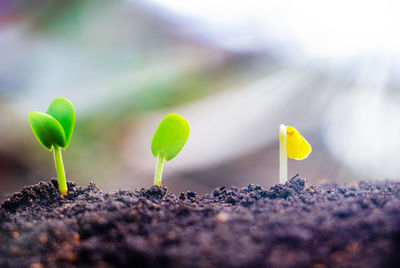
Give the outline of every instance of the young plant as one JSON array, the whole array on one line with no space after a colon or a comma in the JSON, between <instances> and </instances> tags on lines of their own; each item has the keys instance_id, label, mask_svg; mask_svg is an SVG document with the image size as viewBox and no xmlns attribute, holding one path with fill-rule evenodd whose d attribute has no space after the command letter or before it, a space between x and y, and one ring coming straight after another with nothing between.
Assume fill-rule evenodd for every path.
<instances>
[{"instance_id":1,"label":"young plant","mask_svg":"<svg viewBox=\"0 0 400 268\"><path fill-rule=\"evenodd\" d=\"M302 160L308 157L312 150L311 145L304 138L294 127L281 124L279 129L280 159L280 163L279 182L284 185L287 181L287 158L295 159L298 160Z\"/></svg>"},{"instance_id":2,"label":"young plant","mask_svg":"<svg viewBox=\"0 0 400 268\"><path fill-rule=\"evenodd\" d=\"M46 149L53 152L58 182L59 191L61 195L65 195L68 191L62 158L61 149L66 149L69 145L73 131L75 122L75 111L71 102L63 98L56 98L50 105L45 113L37 112L33 112L29 113L29 121L33 132L39 143Z\"/></svg>"},{"instance_id":3,"label":"young plant","mask_svg":"<svg viewBox=\"0 0 400 268\"><path fill-rule=\"evenodd\" d=\"M154 157L158 157L156 167L154 181L155 185L161 186L162 173L163 169L164 160L169 161L175 157L183 148L189 136L190 130L189 124L187 120L183 117L175 113L173 113L166 116L161 122L157 128L155 132L152 140L151 147L152 153Z\"/></svg>"}]
</instances>

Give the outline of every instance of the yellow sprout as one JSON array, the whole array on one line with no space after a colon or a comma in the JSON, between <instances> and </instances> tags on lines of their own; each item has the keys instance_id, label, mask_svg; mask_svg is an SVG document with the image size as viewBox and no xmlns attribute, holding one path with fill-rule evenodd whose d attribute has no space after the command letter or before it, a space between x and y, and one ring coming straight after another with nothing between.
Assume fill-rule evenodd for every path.
<instances>
[{"instance_id":1,"label":"yellow sprout","mask_svg":"<svg viewBox=\"0 0 400 268\"><path fill-rule=\"evenodd\" d=\"M304 138L295 128L291 126L287 126L286 128L287 134L287 157L292 159L301 160L307 158L309 154L310 154L312 149L309 143Z\"/></svg>"},{"instance_id":2,"label":"yellow sprout","mask_svg":"<svg viewBox=\"0 0 400 268\"><path fill-rule=\"evenodd\" d=\"M279 181L282 185L287 182L287 158L295 159L300 160L307 158L310 153L312 149L311 146L304 138L294 127L281 124L279 132L280 150L280 172Z\"/></svg>"}]
</instances>

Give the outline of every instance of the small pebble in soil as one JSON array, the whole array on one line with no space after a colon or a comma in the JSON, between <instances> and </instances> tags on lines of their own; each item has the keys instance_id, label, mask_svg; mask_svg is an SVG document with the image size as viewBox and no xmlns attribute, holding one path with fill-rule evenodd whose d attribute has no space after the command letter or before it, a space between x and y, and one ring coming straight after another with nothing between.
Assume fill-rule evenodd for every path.
<instances>
[{"instance_id":1,"label":"small pebble in soil","mask_svg":"<svg viewBox=\"0 0 400 268\"><path fill-rule=\"evenodd\" d=\"M224 212L219 212L221 213L218 213L216 217L218 222L223 222L221 223L228 221L229 217L229 215L228 214Z\"/></svg>"}]
</instances>

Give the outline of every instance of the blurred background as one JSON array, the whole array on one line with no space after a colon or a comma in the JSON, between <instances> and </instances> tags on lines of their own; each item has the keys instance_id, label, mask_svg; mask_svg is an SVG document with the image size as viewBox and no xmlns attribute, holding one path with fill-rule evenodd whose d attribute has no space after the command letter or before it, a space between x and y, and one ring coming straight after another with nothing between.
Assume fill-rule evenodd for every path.
<instances>
[{"instance_id":1,"label":"blurred background","mask_svg":"<svg viewBox=\"0 0 400 268\"><path fill-rule=\"evenodd\" d=\"M22 186L55 177L52 154L42 148L32 135L27 116L30 111L44 111L55 97L67 97L75 106L77 114L75 130L70 147L63 154L68 179L84 185L92 181L105 190L147 187L152 185L156 161L150 151L151 138L160 120L169 112L176 112L187 118L191 125L191 135L183 151L164 167L163 183L173 192L188 190L207 192L220 185L244 186L252 182L267 187L278 182L278 124L294 125L313 145L313 153L304 161L289 160L289 176L299 174L310 183L349 182L364 180L398 179L400 167L400 2L380 0L369 1L273 0L222 1L132 0L0 0L0 193L5 194L18 191Z\"/></svg>"}]
</instances>

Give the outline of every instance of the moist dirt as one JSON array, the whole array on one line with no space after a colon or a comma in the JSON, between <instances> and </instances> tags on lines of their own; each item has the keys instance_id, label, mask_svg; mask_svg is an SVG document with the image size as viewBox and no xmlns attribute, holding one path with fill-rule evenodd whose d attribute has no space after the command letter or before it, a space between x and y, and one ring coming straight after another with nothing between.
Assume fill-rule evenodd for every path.
<instances>
[{"instance_id":1,"label":"moist dirt","mask_svg":"<svg viewBox=\"0 0 400 268\"><path fill-rule=\"evenodd\" d=\"M267 190L253 184L243 188L217 188L211 194L200 195L193 192L186 192L176 195L159 186L138 190L122 190L110 193L102 191L93 184L83 187L68 182L69 193L63 197L58 193L56 180L29 186L3 200L0 209L0 267L28 267L32 268L49 267L311 267L315 268L334 267L400 267L400 182L389 181L379 182L362 182L356 185L344 185L332 184L309 186L303 178L295 177L284 185L276 185Z\"/></svg>"}]
</instances>

